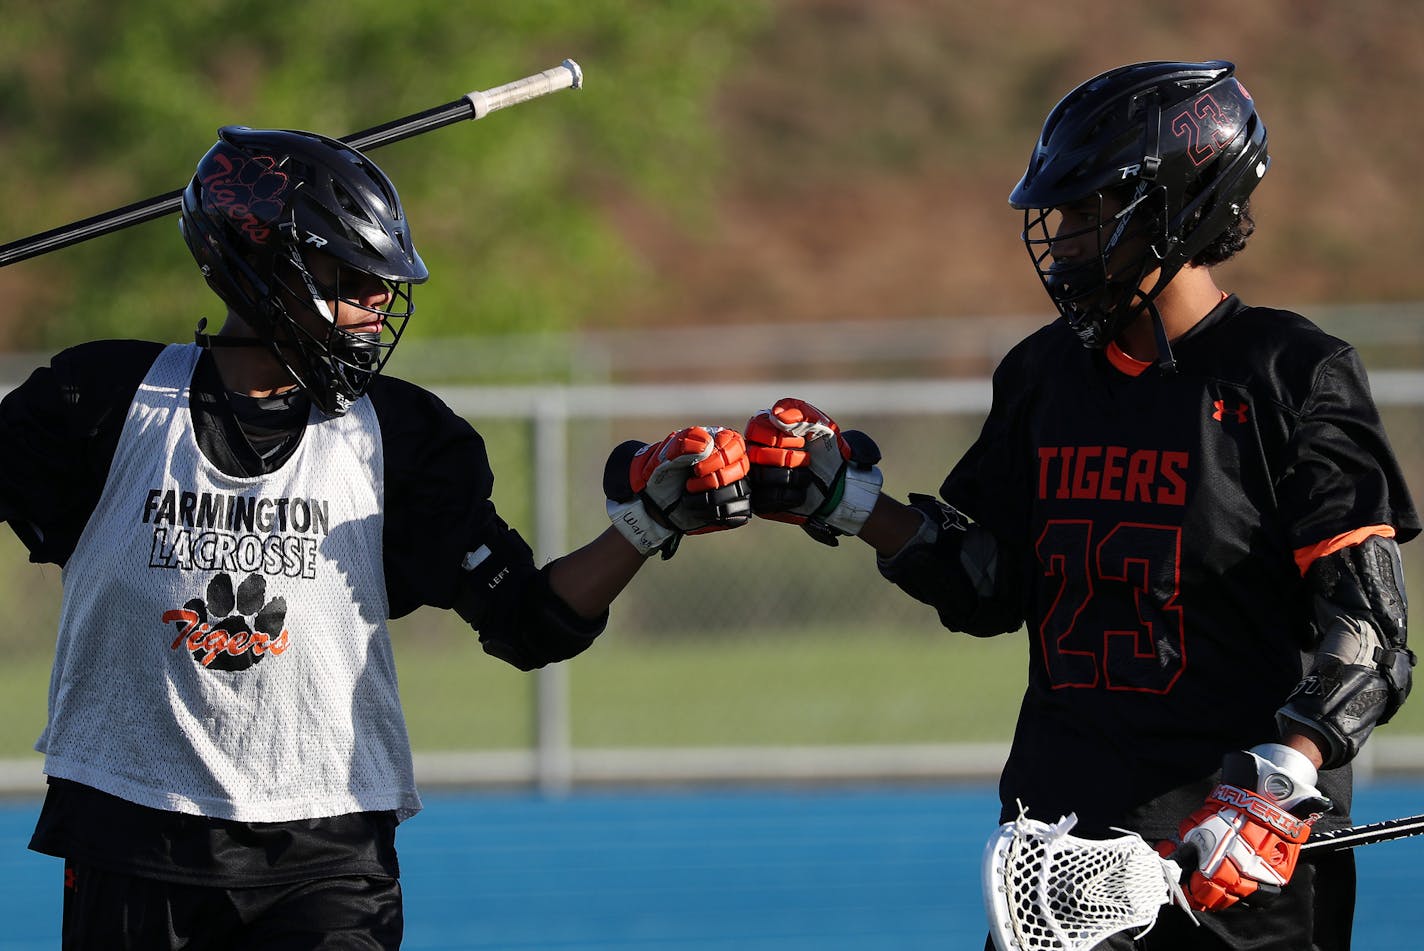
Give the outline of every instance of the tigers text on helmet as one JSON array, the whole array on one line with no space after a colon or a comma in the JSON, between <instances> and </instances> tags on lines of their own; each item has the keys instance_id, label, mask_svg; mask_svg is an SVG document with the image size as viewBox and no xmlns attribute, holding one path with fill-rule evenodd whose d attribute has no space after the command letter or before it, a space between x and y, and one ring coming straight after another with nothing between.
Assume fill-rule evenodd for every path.
<instances>
[{"instance_id":1,"label":"tigers text on helmet","mask_svg":"<svg viewBox=\"0 0 1424 951\"><path fill-rule=\"evenodd\" d=\"M1265 127L1248 92L1234 76L1235 66L1223 60L1198 63L1145 62L1112 69L1075 88L1048 115L1024 176L1010 194L1009 205L1024 212L1023 239L1039 276L1064 320L1086 346L1099 349L1112 341L1127 323L1146 309L1155 313L1154 299L1179 271L1239 221L1248 198L1269 166ZM1054 259L1052 243L1096 231L1098 254ZM1060 233L1060 211L1067 205L1100 209L1077 231ZM1160 270L1150 289L1140 287L1152 270Z\"/></svg>"},{"instance_id":2,"label":"tigers text on helmet","mask_svg":"<svg viewBox=\"0 0 1424 951\"><path fill-rule=\"evenodd\" d=\"M363 154L340 141L310 132L221 127L218 142L204 155L182 197L180 230L212 290L259 336L323 411L336 416L362 395L390 357L413 310L411 287L428 279L428 271L415 250L396 189L387 176ZM374 317L359 334L338 328L328 300L369 311ZM382 286L384 302L379 308L356 303L354 287L376 285ZM331 259L318 269L321 279L312 272L316 254Z\"/></svg>"}]
</instances>

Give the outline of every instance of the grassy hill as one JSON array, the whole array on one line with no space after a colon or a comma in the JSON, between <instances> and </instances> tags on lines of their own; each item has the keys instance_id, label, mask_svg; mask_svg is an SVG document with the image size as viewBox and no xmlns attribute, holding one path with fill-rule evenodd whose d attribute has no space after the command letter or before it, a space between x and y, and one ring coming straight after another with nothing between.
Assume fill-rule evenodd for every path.
<instances>
[{"instance_id":1,"label":"grassy hill","mask_svg":"<svg viewBox=\"0 0 1424 951\"><path fill-rule=\"evenodd\" d=\"M1189 4L905 2L868 3L803 0L775 4L777 15L720 91L716 120L727 161L709 220L678 226L648 207L612 200L609 207L659 279L657 292L635 312L597 316L618 321L813 320L1039 312L1047 306L1018 239L1022 221L1006 204L1048 110L1072 86L1107 68L1146 59L1233 59L1267 124L1273 162L1253 202L1260 230L1246 253L1224 268L1223 284L1254 299L1284 305L1424 299L1424 282L1408 260L1424 238L1424 191L1415 167L1424 139L1411 99L1424 82L1424 19L1411 2L1315 3L1202 0Z\"/></svg>"},{"instance_id":2,"label":"grassy hill","mask_svg":"<svg viewBox=\"0 0 1424 951\"><path fill-rule=\"evenodd\" d=\"M1424 196L1414 164L1424 145L1413 99L1424 83L1424 21L1412 0L1362 0L1348 4L1270 0L1127 5L1105 0L1053 5L953 0L695 0L674 4L617 0L541 0L469 10L436 1L316 0L295 12L276 0L256 0L241 12L175 14L162 0L139 0L112 10L60 1L11 12L0 46L0 153L9 172L0 186L7 240L180 186L221 123L305 127L340 135L538 70L571 55L584 66L585 89L382 150L381 161L399 182L433 277L410 335L425 338L553 329L1040 313L1048 308L1017 238L1022 223L1005 205L1045 114L1065 91L1099 71L1139 59L1234 59L1270 130L1273 166L1253 202L1260 229L1250 250L1223 271L1223 284L1254 300L1289 306L1422 300L1424 284L1411 258L1424 241ZM212 305L169 219L0 271L0 347L48 349L100 335L182 336Z\"/></svg>"}]
</instances>

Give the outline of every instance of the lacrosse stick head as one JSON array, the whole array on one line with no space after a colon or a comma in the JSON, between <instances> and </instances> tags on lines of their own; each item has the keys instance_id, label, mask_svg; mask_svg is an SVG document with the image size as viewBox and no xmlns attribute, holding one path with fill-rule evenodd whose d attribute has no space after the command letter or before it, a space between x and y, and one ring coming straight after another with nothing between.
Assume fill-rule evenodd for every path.
<instances>
[{"instance_id":1,"label":"lacrosse stick head","mask_svg":"<svg viewBox=\"0 0 1424 951\"><path fill-rule=\"evenodd\" d=\"M984 897L992 936L998 951L1088 951L1111 935L1130 928L1151 929L1163 904L1174 900L1186 907L1178 882L1182 871L1175 863L1158 855L1139 835L1128 833L1108 840L1086 840L1069 834L1077 820L1072 813L1052 825L1028 818L1022 811L1016 820L1002 825L986 846L982 870Z\"/></svg>"}]
</instances>

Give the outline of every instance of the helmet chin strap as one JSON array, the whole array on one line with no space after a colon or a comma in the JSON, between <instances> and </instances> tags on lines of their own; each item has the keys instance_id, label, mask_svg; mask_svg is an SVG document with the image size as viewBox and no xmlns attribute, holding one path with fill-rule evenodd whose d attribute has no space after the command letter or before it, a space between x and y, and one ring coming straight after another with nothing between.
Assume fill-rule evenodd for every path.
<instances>
[{"instance_id":1,"label":"helmet chin strap","mask_svg":"<svg viewBox=\"0 0 1424 951\"><path fill-rule=\"evenodd\" d=\"M1170 344L1162 317L1153 300L1149 299L1147 305L1152 317L1155 338L1159 364L1165 373L1176 373L1176 362Z\"/></svg>"},{"instance_id":2,"label":"helmet chin strap","mask_svg":"<svg viewBox=\"0 0 1424 951\"><path fill-rule=\"evenodd\" d=\"M216 347L267 347L266 343L260 339L253 337L245 337L214 335L205 333L208 318L201 318L196 327L194 336L195 342L200 348L209 349Z\"/></svg>"}]
</instances>

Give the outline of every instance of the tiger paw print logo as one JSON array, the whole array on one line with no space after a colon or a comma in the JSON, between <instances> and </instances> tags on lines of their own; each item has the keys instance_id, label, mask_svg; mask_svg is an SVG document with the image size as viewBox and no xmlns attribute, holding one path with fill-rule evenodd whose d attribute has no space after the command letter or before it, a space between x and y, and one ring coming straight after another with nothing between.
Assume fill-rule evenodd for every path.
<instances>
[{"instance_id":1,"label":"tiger paw print logo","mask_svg":"<svg viewBox=\"0 0 1424 951\"><path fill-rule=\"evenodd\" d=\"M254 243L265 244L271 233L271 226L284 210L289 189L289 176L276 168L276 159L267 155L248 156L231 146L221 146L214 149L198 173L204 187L203 202L208 211L219 211Z\"/></svg>"},{"instance_id":2,"label":"tiger paw print logo","mask_svg":"<svg viewBox=\"0 0 1424 951\"><path fill-rule=\"evenodd\" d=\"M266 579L261 575L250 575L234 590L232 577L225 572L216 575L208 584L205 598L192 598L181 608L164 612L162 620L177 625L178 633L170 646L172 650L187 649L196 663L207 668L228 671L245 670L260 662L268 655L282 655L290 644L291 635L284 626L287 608L284 597L267 598Z\"/></svg>"}]
</instances>

